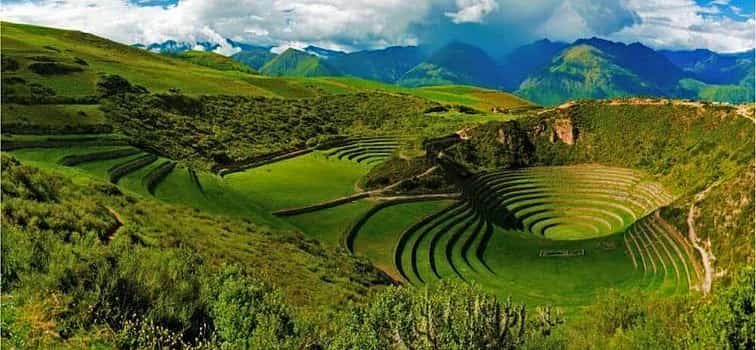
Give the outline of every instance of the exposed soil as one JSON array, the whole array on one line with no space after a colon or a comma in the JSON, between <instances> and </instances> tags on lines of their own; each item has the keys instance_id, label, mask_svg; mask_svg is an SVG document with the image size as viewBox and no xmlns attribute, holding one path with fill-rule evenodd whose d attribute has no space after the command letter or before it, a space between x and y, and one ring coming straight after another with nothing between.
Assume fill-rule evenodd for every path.
<instances>
[{"instance_id":1,"label":"exposed soil","mask_svg":"<svg viewBox=\"0 0 756 350\"><path fill-rule=\"evenodd\" d=\"M699 238L695 229L695 221L700 212L696 206L696 205L703 200L708 192L713 188L719 184L715 183L696 195L693 202L690 207L689 213L687 219L688 229L688 236L695 249L698 250L702 258L704 273L703 279L701 282L701 290L705 293L710 292L714 274L713 269L713 262L716 258L711 251L711 243L710 239L704 242Z\"/></svg>"},{"instance_id":2,"label":"exposed soil","mask_svg":"<svg viewBox=\"0 0 756 350\"><path fill-rule=\"evenodd\" d=\"M114 239L115 235L120 228L125 224L125 222L119 213L109 207L105 207L108 211L114 218L116 222L116 225L112 226L108 231L106 234L108 241L112 241Z\"/></svg>"}]
</instances>

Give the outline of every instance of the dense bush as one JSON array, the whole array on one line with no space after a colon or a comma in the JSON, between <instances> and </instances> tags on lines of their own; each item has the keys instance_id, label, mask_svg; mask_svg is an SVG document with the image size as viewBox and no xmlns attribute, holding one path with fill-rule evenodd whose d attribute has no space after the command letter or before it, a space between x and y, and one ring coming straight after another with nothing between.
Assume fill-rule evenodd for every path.
<instances>
[{"instance_id":1,"label":"dense bush","mask_svg":"<svg viewBox=\"0 0 756 350\"><path fill-rule=\"evenodd\" d=\"M435 287L418 289L408 288L392 288L379 295L369 306L356 308L338 336L329 348L334 349L388 349L396 346L412 349L516 349L522 347L529 338L539 338L550 332L552 327L561 322L550 317L528 321L525 306L513 304L509 301L503 303L476 286L463 283L444 282Z\"/></svg>"},{"instance_id":2,"label":"dense bush","mask_svg":"<svg viewBox=\"0 0 756 350\"><path fill-rule=\"evenodd\" d=\"M17 60L11 57L5 56L7 55L2 55L0 59L2 71L5 72L10 72L18 70L20 67L20 65Z\"/></svg>"},{"instance_id":3,"label":"dense bush","mask_svg":"<svg viewBox=\"0 0 756 350\"><path fill-rule=\"evenodd\" d=\"M233 219L213 217L190 209L141 200L121 192L113 185L99 182L84 186L25 165L2 153L2 280L4 310L0 318L3 329L2 346L25 348L37 343L40 348L55 347L56 342L88 335L124 348L185 348L189 346L204 348L297 348L306 336L302 333L316 317L302 317L315 310L326 313L347 307L333 300L362 300L372 286L387 283L372 266L320 245L299 235L272 231ZM118 210L125 220L125 224L112 233L116 220L110 209ZM6 298L12 298L12 309L6 309ZM324 282L320 275L329 275L329 282ZM317 327L328 328L327 320ZM48 320L41 326L36 319Z\"/></svg>"},{"instance_id":4,"label":"dense bush","mask_svg":"<svg viewBox=\"0 0 756 350\"><path fill-rule=\"evenodd\" d=\"M437 170L432 173L416 178L430 169L434 165L423 157L412 159L391 158L371 168L369 172L361 179L361 186L367 190L373 190L380 189L404 180L400 186L394 190L397 192L417 194L428 193L455 192L455 187L451 182L446 179L442 170Z\"/></svg>"},{"instance_id":5,"label":"dense bush","mask_svg":"<svg viewBox=\"0 0 756 350\"><path fill-rule=\"evenodd\" d=\"M624 294L615 290L607 291L578 318L567 323L535 348L570 349L737 349L753 349L755 321L754 316L754 271L751 266L735 271L732 283L724 284L715 289L712 295L703 297L695 295L673 297L635 292Z\"/></svg>"},{"instance_id":6,"label":"dense bush","mask_svg":"<svg viewBox=\"0 0 756 350\"><path fill-rule=\"evenodd\" d=\"M514 167L524 165L558 165L594 162L642 170L656 176L668 189L682 194L699 190L719 179L730 176L753 159L754 127L752 121L735 113L735 108L715 106L697 107L671 104L661 105L614 105L604 102L582 102L577 105L564 109L557 109L509 122L493 122L474 129L470 141L459 143L454 157L468 164L480 167ZM569 144L559 137L563 137L575 144Z\"/></svg>"},{"instance_id":7,"label":"dense bush","mask_svg":"<svg viewBox=\"0 0 756 350\"><path fill-rule=\"evenodd\" d=\"M328 96L311 99L286 100L275 98L227 96L210 96L192 97L178 93L153 95L121 94L108 99L104 106L114 124L139 143L162 150L172 158L192 162L199 168L210 168L214 165L244 162L269 153L295 150L305 148L308 140L328 139L328 135L348 135L414 133L424 124L422 112L434 103L418 98L379 93L368 93Z\"/></svg>"},{"instance_id":8,"label":"dense bush","mask_svg":"<svg viewBox=\"0 0 756 350\"><path fill-rule=\"evenodd\" d=\"M38 63L33 63L28 66L28 69L37 74L46 76L55 75L62 75L84 71L81 67L55 62L36 62Z\"/></svg>"},{"instance_id":9,"label":"dense bush","mask_svg":"<svg viewBox=\"0 0 756 350\"><path fill-rule=\"evenodd\" d=\"M127 93L146 93L148 92L146 88L139 86L135 86L121 76L113 74L107 74L100 78L97 84L97 89L100 96L105 97Z\"/></svg>"}]
</instances>

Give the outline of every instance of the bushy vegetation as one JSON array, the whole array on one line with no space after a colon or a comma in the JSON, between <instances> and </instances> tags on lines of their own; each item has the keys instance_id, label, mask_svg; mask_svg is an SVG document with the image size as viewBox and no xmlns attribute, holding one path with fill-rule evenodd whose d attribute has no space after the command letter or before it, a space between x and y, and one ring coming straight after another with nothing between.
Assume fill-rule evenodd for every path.
<instances>
[{"instance_id":1,"label":"bushy vegetation","mask_svg":"<svg viewBox=\"0 0 756 350\"><path fill-rule=\"evenodd\" d=\"M392 158L373 167L360 181L365 190L371 190L380 189L404 180L399 187L394 189L395 192L416 194L427 193L454 192L455 187L444 175L443 170L439 169L422 177L417 177L430 169L434 164L423 157L411 159Z\"/></svg>"},{"instance_id":2,"label":"bushy vegetation","mask_svg":"<svg viewBox=\"0 0 756 350\"><path fill-rule=\"evenodd\" d=\"M206 169L212 166L244 161L267 153L305 148L308 139L326 135L354 135L384 133L403 131L411 135L423 124L423 111L435 103L423 99L378 93L354 94L330 96L313 99L287 100L260 97L218 96L192 97L180 94L165 94L149 95L123 94L108 100L104 107L113 123L137 143L153 149L160 149L172 158L186 160Z\"/></svg>"},{"instance_id":3,"label":"bushy vegetation","mask_svg":"<svg viewBox=\"0 0 756 350\"><path fill-rule=\"evenodd\" d=\"M753 249L755 236L754 231L754 200L753 195L756 184L754 180L754 164L750 163L740 169L730 177L724 178L714 185L701 201L697 201L692 195L684 198L663 209L662 214L667 219L681 232L687 235L689 228L688 218L691 205L695 205L696 213L693 223L693 227L701 240L711 242L710 249L715 259L714 264L716 270L724 272L726 278L741 265L745 264L752 265L754 261Z\"/></svg>"},{"instance_id":4,"label":"bushy vegetation","mask_svg":"<svg viewBox=\"0 0 756 350\"><path fill-rule=\"evenodd\" d=\"M581 102L574 106L504 123L493 123L474 129L471 141L458 144L457 158L471 165L485 168L530 165L555 165L598 162L603 164L640 169L656 176L669 189L683 193L699 190L718 179L730 176L753 158L753 122L736 114L734 108L714 105L698 107L672 103L636 104L629 100L615 105L607 102ZM559 137L571 138L574 146Z\"/></svg>"},{"instance_id":5,"label":"bushy vegetation","mask_svg":"<svg viewBox=\"0 0 756 350\"><path fill-rule=\"evenodd\" d=\"M231 58L213 52L201 51L187 51L185 52L178 52L164 53L164 54L174 58L214 69L225 71L236 71L244 73L254 74L258 72L244 64L238 62Z\"/></svg>"},{"instance_id":6,"label":"bushy vegetation","mask_svg":"<svg viewBox=\"0 0 756 350\"><path fill-rule=\"evenodd\" d=\"M15 159L2 154L3 286L3 345L46 348L57 342L65 343L81 336L97 336L123 348L202 346L268 348L294 348L310 324L327 329L324 317L347 305L334 302L334 298L362 302L371 289L386 282L371 266L326 248L297 234L273 231L233 219L221 219L186 208L169 206L139 199L123 193L115 186L97 181L78 186L67 179L19 164ZM126 224L119 226L111 210L120 213ZM42 325L29 320L53 320ZM265 257L256 253L265 250Z\"/></svg>"},{"instance_id":7,"label":"bushy vegetation","mask_svg":"<svg viewBox=\"0 0 756 350\"><path fill-rule=\"evenodd\" d=\"M712 295L705 297L699 295L668 297L638 292L623 293L616 290L607 291L578 318L567 322L538 348L545 349L750 349L754 347L754 329L756 322L754 315L754 271L752 267L743 267L733 273L732 283L725 284L716 289Z\"/></svg>"},{"instance_id":8,"label":"bushy vegetation","mask_svg":"<svg viewBox=\"0 0 756 350\"><path fill-rule=\"evenodd\" d=\"M550 332L561 321L554 312L553 318L533 318L534 322L528 322L525 306L514 304L510 301L502 302L487 294L480 288L473 285L446 282L433 288L391 288L380 295L369 306L358 308L352 311L351 317L330 348L337 349L389 349L397 346L412 349L518 349L528 342L528 338L538 338Z\"/></svg>"}]
</instances>

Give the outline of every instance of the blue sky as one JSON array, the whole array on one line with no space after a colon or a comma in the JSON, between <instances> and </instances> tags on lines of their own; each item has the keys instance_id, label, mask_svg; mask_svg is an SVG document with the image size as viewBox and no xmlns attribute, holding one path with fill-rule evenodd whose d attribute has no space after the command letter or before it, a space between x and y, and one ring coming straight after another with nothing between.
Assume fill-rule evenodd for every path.
<instances>
[{"instance_id":1,"label":"blue sky","mask_svg":"<svg viewBox=\"0 0 756 350\"><path fill-rule=\"evenodd\" d=\"M398 45L441 45L452 40L460 40L481 46L494 56L502 55L513 47L542 38L565 41L594 36L626 42L638 41L655 48L674 49L708 48L720 52L742 51L754 47L754 0L416 0L86 0L5 0L2 4L2 18L6 20L82 30L126 43L150 43L173 39L181 41L221 41L225 38L251 43L274 46L275 50L312 45L349 51ZM217 49L220 53L231 54L235 49L225 45Z\"/></svg>"}]
</instances>

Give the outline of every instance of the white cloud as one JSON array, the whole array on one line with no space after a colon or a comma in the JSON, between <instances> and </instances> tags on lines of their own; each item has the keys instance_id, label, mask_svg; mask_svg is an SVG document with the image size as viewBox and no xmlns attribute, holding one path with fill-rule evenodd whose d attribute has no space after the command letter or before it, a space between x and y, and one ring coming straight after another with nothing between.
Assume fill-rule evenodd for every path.
<instances>
[{"instance_id":1,"label":"white cloud","mask_svg":"<svg viewBox=\"0 0 756 350\"><path fill-rule=\"evenodd\" d=\"M653 47L679 49L702 48L708 48L715 51L728 52L743 51L754 47L754 29L756 22L752 13L747 20L737 21L725 16L712 15L710 8L702 6L691 0L630 0L628 5L636 11L642 19L640 23L624 28L609 36L612 39L626 41L639 41Z\"/></svg>"},{"instance_id":2,"label":"white cloud","mask_svg":"<svg viewBox=\"0 0 756 350\"><path fill-rule=\"evenodd\" d=\"M724 51L734 51L754 47L754 14L742 14L727 0L716 0L700 6L693 0L418 0L185 0L169 6L140 6L127 0L36 0L17 2L3 1L1 17L5 20L82 30L126 43L154 43L172 39L185 42L212 41L222 45L217 51L223 55L235 52L222 38L282 48L314 45L347 51L396 45L411 45L419 43L438 44L454 39L472 42L494 51L501 51L524 42L544 37L569 41L582 37L599 36L625 41L640 41L656 48L707 48Z\"/></svg>"},{"instance_id":3,"label":"white cloud","mask_svg":"<svg viewBox=\"0 0 756 350\"><path fill-rule=\"evenodd\" d=\"M483 22L484 17L498 8L498 3L494 0L456 0L456 4L459 9L455 12L446 12L445 16L451 18L453 23L479 23Z\"/></svg>"},{"instance_id":4,"label":"white cloud","mask_svg":"<svg viewBox=\"0 0 756 350\"><path fill-rule=\"evenodd\" d=\"M275 45L292 41L311 42L320 42L350 49L372 47L374 43L405 44L417 41L408 29L413 22L423 19L427 14L431 0L412 2L400 0L373 1L369 0L294 0L290 1L278 0L184 0L173 6L161 7L157 6L143 7L124 0L105 0L94 2L87 0L41 0L33 2L3 3L2 18L6 20L82 30L127 43L148 43L161 42L168 39L191 42L227 37L265 45Z\"/></svg>"}]
</instances>

